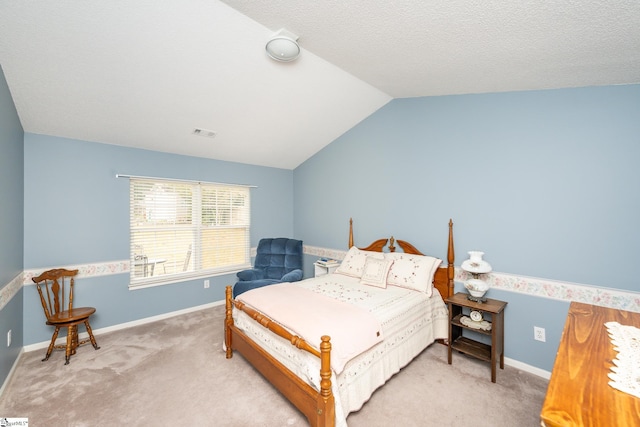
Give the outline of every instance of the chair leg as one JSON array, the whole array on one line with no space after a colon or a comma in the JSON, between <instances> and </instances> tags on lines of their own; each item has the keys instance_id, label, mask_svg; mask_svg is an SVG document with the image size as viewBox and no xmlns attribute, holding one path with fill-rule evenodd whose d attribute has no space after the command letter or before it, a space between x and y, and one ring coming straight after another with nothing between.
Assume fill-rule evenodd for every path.
<instances>
[{"instance_id":1,"label":"chair leg","mask_svg":"<svg viewBox=\"0 0 640 427\"><path fill-rule=\"evenodd\" d=\"M84 323L91 342L95 350L97 350L100 348L97 344L97 341L96 341L92 332L92 330L88 320L87 319Z\"/></svg>"},{"instance_id":2,"label":"chair leg","mask_svg":"<svg viewBox=\"0 0 640 427\"><path fill-rule=\"evenodd\" d=\"M55 342L58 336L60 327L56 327L54 332L52 336L52 338L44 359L42 359L43 362L48 360L54 348Z\"/></svg>"},{"instance_id":3,"label":"chair leg","mask_svg":"<svg viewBox=\"0 0 640 427\"><path fill-rule=\"evenodd\" d=\"M71 350L71 355L75 355L76 353L77 347L79 346L78 327L77 325L73 325L72 343Z\"/></svg>"},{"instance_id":4,"label":"chair leg","mask_svg":"<svg viewBox=\"0 0 640 427\"><path fill-rule=\"evenodd\" d=\"M67 340L65 352L65 365L69 365L71 355L72 355L74 350L73 346L74 340L74 326L68 326L67 336Z\"/></svg>"}]
</instances>

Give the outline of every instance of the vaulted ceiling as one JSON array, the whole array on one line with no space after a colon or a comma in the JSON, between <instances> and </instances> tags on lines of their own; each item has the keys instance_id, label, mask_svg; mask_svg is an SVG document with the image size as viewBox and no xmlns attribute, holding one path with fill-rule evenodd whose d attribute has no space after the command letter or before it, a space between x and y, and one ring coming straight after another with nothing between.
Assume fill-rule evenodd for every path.
<instances>
[{"instance_id":1,"label":"vaulted ceiling","mask_svg":"<svg viewBox=\"0 0 640 427\"><path fill-rule=\"evenodd\" d=\"M528 90L601 85L640 83L640 2L636 0L480 0L408 0L393 2L364 0L316 1L273 0L262 2L251 0L60 0L26 0L0 2L0 61L25 131L97 142L287 169L294 168L394 98ZM282 27L298 35L302 53L296 61L287 64L274 61L265 54L265 42ZM196 129L214 132L214 138L193 135Z\"/></svg>"}]
</instances>

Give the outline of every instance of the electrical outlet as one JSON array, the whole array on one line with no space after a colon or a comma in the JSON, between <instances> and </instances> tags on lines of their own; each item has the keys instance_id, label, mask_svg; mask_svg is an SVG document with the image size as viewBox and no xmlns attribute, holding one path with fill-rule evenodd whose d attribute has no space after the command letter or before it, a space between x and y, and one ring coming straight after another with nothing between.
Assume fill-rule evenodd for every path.
<instances>
[{"instance_id":1,"label":"electrical outlet","mask_svg":"<svg viewBox=\"0 0 640 427\"><path fill-rule=\"evenodd\" d=\"M7 333L7 347L10 347L12 338L12 330L9 330Z\"/></svg>"},{"instance_id":2,"label":"electrical outlet","mask_svg":"<svg viewBox=\"0 0 640 427\"><path fill-rule=\"evenodd\" d=\"M538 341L544 342L546 341L545 334L545 329L541 327L534 326L534 339Z\"/></svg>"},{"instance_id":3,"label":"electrical outlet","mask_svg":"<svg viewBox=\"0 0 640 427\"><path fill-rule=\"evenodd\" d=\"M204 280L204 288L206 289L210 287L210 282L207 278L207 280Z\"/></svg>"}]
</instances>

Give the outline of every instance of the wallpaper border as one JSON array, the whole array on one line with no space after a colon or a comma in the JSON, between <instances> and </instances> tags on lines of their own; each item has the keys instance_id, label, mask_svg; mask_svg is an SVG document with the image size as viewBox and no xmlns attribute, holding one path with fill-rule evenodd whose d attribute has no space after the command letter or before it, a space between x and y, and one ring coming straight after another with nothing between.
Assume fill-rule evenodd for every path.
<instances>
[{"instance_id":1,"label":"wallpaper border","mask_svg":"<svg viewBox=\"0 0 640 427\"><path fill-rule=\"evenodd\" d=\"M640 293L573 283L494 272L487 275L486 279L491 288L533 296L564 301L575 301L629 311L640 312ZM67 266L63 268L79 270L78 277L94 277L107 275L129 273L129 259L109 262ZM26 270L15 278L0 290L0 311L18 293L22 286L33 284L31 278L48 268ZM312 256L333 258L340 260L344 258L346 251L310 246L304 246L304 254ZM463 282L469 277L467 273L456 267L454 281ZM252 254L256 253L253 249Z\"/></svg>"},{"instance_id":2,"label":"wallpaper border","mask_svg":"<svg viewBox=\"0 0 640 427\"><path fill-rule=\"evenodd\" d=\"M22 287L23 283L23 274L25 273L20 273L10 282L7 285L0 289L0 311L4 308L15 295L19 292Z\"/></svg>"},{"instance_id":3,"label":"wallpaper border","mask_svg":"<svg viewBox=\"0 0 640 427\"><path fill-rule=\"evenodd\" d=\"M86 277L95 277L109 275L128 273L130 272L130 261L128 260L111 261L102 263L83 264L53 267L46 267L35 269L31 269L23 271L23 285L34 285L32 278L38 275L42 272L52 268L63 268L71 270L79 269L77 277L79 278Z\"/></svg>"},{"instance_id":4,"label":"wallpaper border","mask_svg":"<svg viewBox=\"0 0 640 427\"><path fill-rule=\"evenodd\" d=\"M614 289L597 287L581 284L529 277L496 272L492 272L484 277L491 288L539 297L565 301L575 301L629 311L640 312L640 293ZM346 251L335 250L310 246L304 246L304 254L341 260L345 257ZM454 281L463 282L471 277L468 273L456 266Z\"/></svg>"},{"instance_id":5,"label":"wallpaper border","mask_svg":"<svg viewBox=\"0 0 640 427\"><path fill-rule=\"evenodd\" d=\"M47 267L36 269L25 270L5 286L0 289L0 309L1 311L20 290L23 286L30 285L35 285L31 279L42 272L52 268L64 268L72 270L79 269L78 277L93 277L125 273L129 273L129 260L121 260L102 263L75 265L56 267Z\"/></svg>"}]
</instances>

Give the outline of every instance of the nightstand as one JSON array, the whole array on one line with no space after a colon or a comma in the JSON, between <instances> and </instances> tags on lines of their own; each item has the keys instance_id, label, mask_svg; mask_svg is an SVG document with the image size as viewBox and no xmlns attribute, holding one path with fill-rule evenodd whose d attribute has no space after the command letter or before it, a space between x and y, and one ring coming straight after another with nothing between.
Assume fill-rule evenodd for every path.
<instances>
[{"instance_id":1,"label":"nightstand","mask_svg":"<svg viewBox=\"0 0 640 427\"><path fill-rule=\"evenodd\" d=\"M314 277L317 277L332 273L338 268L340 264L338 263L325 265L315 261L314 266Z\"/></svg>"},{"instance_id":2,"label":"nightstand","mask_svg":"<svg viewBox=\"0 0 640 427\"><path fill-rule=\"evenodd\" d=\"M469 300L466 293L460 292L444 300L448 304L449 318L448 363L452 365L452 352L455 350L483 360L491 362L491 381L496 383L496 366L499 358L500 368L504 370L504 312L507 302L487 298L485 302L480 303ZM489 331L474 327L465 319L463 324L463 316L468 316L471 310L482 312L485 321L491 321L491 327ZM490 345L472 339L463 335L464 329L492 337ZM487 315L491 315L491 319L486 319Z\"/></svg>"}]
</instances>

